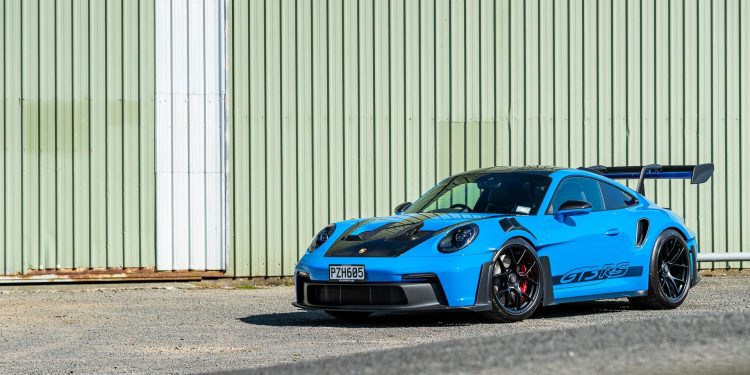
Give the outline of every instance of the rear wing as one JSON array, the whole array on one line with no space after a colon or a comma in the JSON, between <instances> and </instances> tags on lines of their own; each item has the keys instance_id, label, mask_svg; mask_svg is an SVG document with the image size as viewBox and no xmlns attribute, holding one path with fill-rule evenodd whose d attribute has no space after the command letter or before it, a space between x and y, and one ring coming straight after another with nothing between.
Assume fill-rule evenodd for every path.
<instances>
[{"instance_id":1,"label":"rear wing","mask_svg":"<svg viewBox=\"0 0 750 375\"><path fill-rule=\"evenodd\" d=\"M714 170L714 166L711 162L706 164L690 165L669 165L665 166L654 164L643 166L627 166L607 167L599 165L580 169L596 173L611 179L638 179L637 192L642 195L645 194L644 179L690 179L692 184L702 184L710 179Z\"/></svg>"}]
</instances>

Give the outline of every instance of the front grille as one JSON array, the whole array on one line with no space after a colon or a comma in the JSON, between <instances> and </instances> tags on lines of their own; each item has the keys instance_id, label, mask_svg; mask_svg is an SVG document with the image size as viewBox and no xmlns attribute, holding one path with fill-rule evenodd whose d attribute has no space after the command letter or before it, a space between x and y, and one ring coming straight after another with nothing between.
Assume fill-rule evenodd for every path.
<instances>
[{"instance_id":1,"label":"front grille","mask_svg":"<svg viewBox=\"0 0 750 375\"><path fill-rule=\"evenodd\" d=\"M373 285L347 285L334 284L330 285L307 285L307 294L308 302L313 305L326 306L359 305L403 305L407 304L406 296L402 288L397 286Z\"/></svg>"}]
</instances>

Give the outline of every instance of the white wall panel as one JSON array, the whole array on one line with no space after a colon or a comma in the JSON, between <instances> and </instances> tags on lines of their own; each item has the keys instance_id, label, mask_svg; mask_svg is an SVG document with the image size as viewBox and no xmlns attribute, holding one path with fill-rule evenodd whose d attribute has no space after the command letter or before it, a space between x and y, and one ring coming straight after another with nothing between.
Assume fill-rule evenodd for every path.
<instances>
[{"instance_id":1,"label":"white wall panel","mask_svg":"<svg viewBox=\"0 0 750 375\"><path fill-rule=\"evenodd\" d=\"M224 1L202 0L159 0L156 5L157 50L156 54L157 76L157 132L156 136L157 186L157 269L162 270L224 270L226 262L225 229L224 149L225 109L224 105L225 33Z\"/></svg>"}]
</instances>

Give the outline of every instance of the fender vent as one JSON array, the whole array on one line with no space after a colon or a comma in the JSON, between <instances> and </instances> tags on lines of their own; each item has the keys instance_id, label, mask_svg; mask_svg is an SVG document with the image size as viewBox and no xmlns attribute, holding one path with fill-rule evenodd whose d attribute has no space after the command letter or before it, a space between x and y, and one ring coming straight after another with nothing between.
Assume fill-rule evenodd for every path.
<instances>
[{"instance_id":1,"label":"fender vent","mask_svg":"<svg viewBox=\"0 0 750 375\"><path fill-rule=\"evenodd\" d=\"M636 239L636 247L642 247L647 237L649 228L649 221L646 219L640 219L637 224Z\"/></svg>"}]
</instances>

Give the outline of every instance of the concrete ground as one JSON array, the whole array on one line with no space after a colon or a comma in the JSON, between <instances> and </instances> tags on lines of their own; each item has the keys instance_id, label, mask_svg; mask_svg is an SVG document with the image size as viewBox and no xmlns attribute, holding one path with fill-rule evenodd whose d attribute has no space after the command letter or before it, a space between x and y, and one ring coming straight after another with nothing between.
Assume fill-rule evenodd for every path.
<instances>
[{"instance_id":1,"label":"concrete ground","mask_svg":"<svg viewBox=\"0 0 750 375\"><path fill-rule=\"evenodd\" d=\"M362 324L341 323L320 312L308 312L292 308L293 288L286 286L260 288L208 289L185 283L22 286L0 286L0 368L5 373L189 373L262 368L260 372L385 372L491 372L501 368L563 373L582 368L594 371L621 372L629 364L640 363L639 371L649 370L652 358L690 361L694 366L659 365L670 372L749 370L750 336L750 276L705 277L679 309L666 311L631 311L626 300L612 300L542 308L531 320L512 324L490 324L471 314L379 315ZM497 361L486 360L496 353Z\"/></svg>"}]
</instances>

